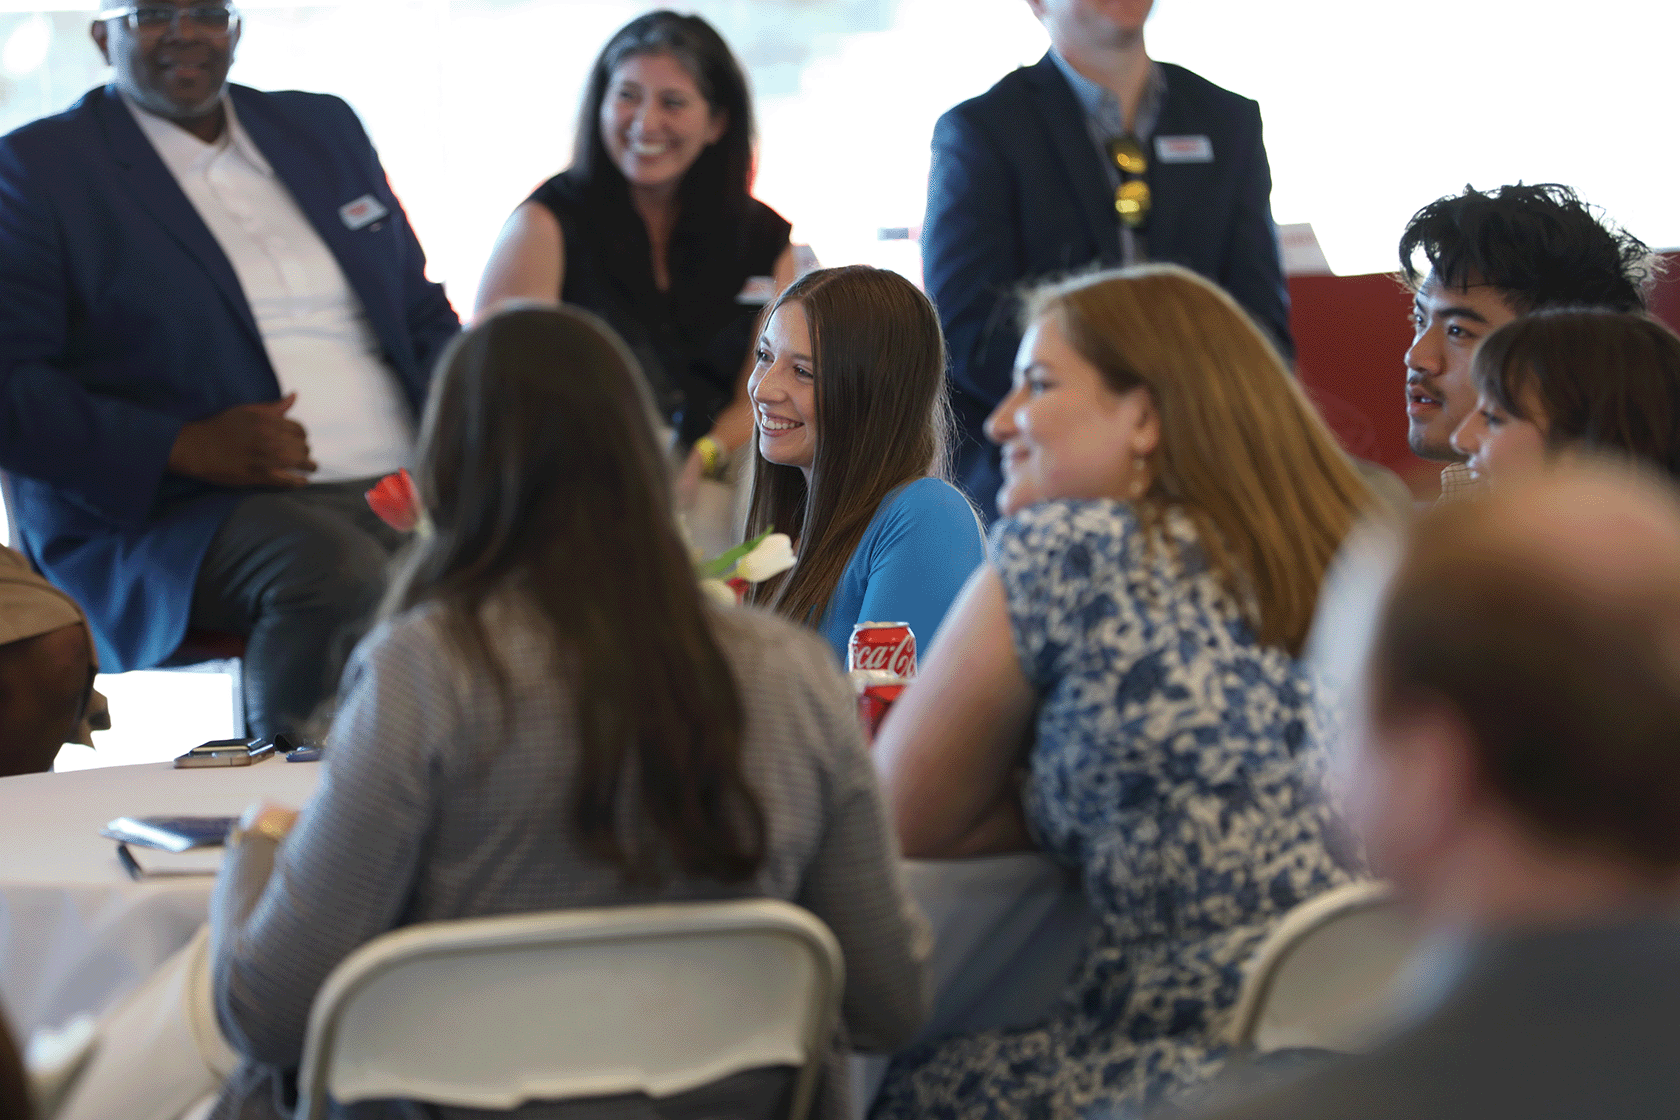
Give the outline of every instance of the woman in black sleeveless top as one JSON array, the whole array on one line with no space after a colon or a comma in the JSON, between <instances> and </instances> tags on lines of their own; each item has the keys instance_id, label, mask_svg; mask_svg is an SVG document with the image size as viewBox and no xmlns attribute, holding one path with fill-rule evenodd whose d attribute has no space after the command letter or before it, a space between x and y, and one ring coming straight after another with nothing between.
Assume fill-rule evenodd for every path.
<instances>
[{"instance_id":1,"label":"woman in black sleeveless top","mask_svg":"<svg viewBox=\"0 0 1680 1120\"><path fill-rule=\"evenodd\" d=\"M480 286L478 313L512 298L559 299L599 313L626 339L645 371L659 409L677 433L679 449L691 450L686 478L720 474L730 454L752 436L751 406L740 390L757 310L794 278L789 222L749 194L753 166L751 102L742 70L717 32L701 18L657 10L632 21L611 38L593 66L581 109L572 166L545 183L515 211L501 234Z\"/></svg>"}]
</instances>

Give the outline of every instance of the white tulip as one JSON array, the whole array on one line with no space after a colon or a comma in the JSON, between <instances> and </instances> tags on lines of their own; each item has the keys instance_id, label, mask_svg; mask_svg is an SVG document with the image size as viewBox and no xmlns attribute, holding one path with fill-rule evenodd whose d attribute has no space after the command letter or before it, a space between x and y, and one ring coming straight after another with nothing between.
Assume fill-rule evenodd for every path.
<instances>
[{"instance_id":1,"label":"white tulip","mask_svg":"<svg viewBox=\"0 0 1680 1120\"><path fill-rule=\"evenodd\" d=\"M731 606L737 605L737 598L734 590L727 585L724 581L716 579L703 579L698 582L704 595L718 605Z\"/></svg>"},{"instance_id":2,"label":"white tulip","mask_svg":"<svg viewBox=\"0 0 1680 1120\"><path fill-rule=\"evenodd\" d=\"M739 560L735 572L736 576L752 583L762 582L794 566L795 560L790 537L784 533L773 533L768 536L754 549Z\"/></svg>"}]
</instances>

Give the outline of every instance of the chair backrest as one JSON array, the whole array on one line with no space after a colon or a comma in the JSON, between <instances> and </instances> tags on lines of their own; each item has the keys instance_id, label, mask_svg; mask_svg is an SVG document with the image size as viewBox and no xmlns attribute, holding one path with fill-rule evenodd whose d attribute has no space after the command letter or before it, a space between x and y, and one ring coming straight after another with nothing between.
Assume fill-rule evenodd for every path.
<instances>
[{"instance_id":1,"label":"chair backrest","mask_svg":"<svg viewBox=\"0 0 1680 1120\"><path fill-rule=\"evenodd\" d=\"M340 1103L395 1098L487 1109L507 1109L529 1100L559 1100L639 1092L658 1098L699 1087L736 1073L774 1065L797 1068L789 1120L803 1120L811 1104L832 1034L845 974L838 944L823 922L791 903L763 899L566 911L421 924L381 936L350 955L330 975L313 1003L300 1072L298 1119L324 1117L329 1096Z\"/></svg>"},{"instance_id":2,"label":"chair backrest","mask_svg":"<svg viewBox=\"0 0 1680 1120\"><path fill-rule=\"evenodd\" d=\"M1368 882L1339 887L1298 906L1286 915L1255 954L1234 1014L1229 1039L1235 1052L1263 1053L1299 1047L1353 1053L1365 1051L1393 1026L1403 1006L1395 985L1421 939L1403 915L1388 885Z\"/></svg>"}]
</instances>

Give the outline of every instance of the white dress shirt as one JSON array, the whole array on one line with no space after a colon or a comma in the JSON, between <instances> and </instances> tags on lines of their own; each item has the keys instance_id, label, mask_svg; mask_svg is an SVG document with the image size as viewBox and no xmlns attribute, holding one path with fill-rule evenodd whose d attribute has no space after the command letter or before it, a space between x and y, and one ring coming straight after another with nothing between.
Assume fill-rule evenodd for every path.
<instances>
[{"instance_id":1,"label":"white dress shirt","mask_svg":"<svg viewBox=\"0 0 1680 1120\"><path fill-rule=\"evenodd\" d=\"M304 426L317 470L312 481L323 482L385 474L412 462L415 419L359 300L330 250L239 122L230 98L223 98L227 126L216 142L208 144L176 124L125 101L139 125L230 261L256 320L282 395L297 392L297 401L288 414Z\"/></svg>"}]
</instances>

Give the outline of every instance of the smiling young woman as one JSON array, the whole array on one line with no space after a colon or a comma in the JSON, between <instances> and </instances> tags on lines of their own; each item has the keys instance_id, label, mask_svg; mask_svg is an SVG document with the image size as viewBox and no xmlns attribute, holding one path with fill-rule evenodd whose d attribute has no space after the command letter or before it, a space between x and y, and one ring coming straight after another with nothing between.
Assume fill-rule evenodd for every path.
<instances>
[{"instance_id":1,"label":"smiling young woman","mask_svg":"<svg viewBox=\"0 0 1680 1120\"><path fill-rule=\"evenodd\" d=\"M790 287L766 315L748 384L759 439L748 536L773 528L797 537L798 562L788 574L754 586L752 599L823 633L843 662L853 626L860 621L907 622L925 652L964 582L983 557L979 520L967 499L946 480L949 409L946 399L944 345L936 314L925 296L898 274L862 265L811 272Z\"/></svg>"}]
</instances>

